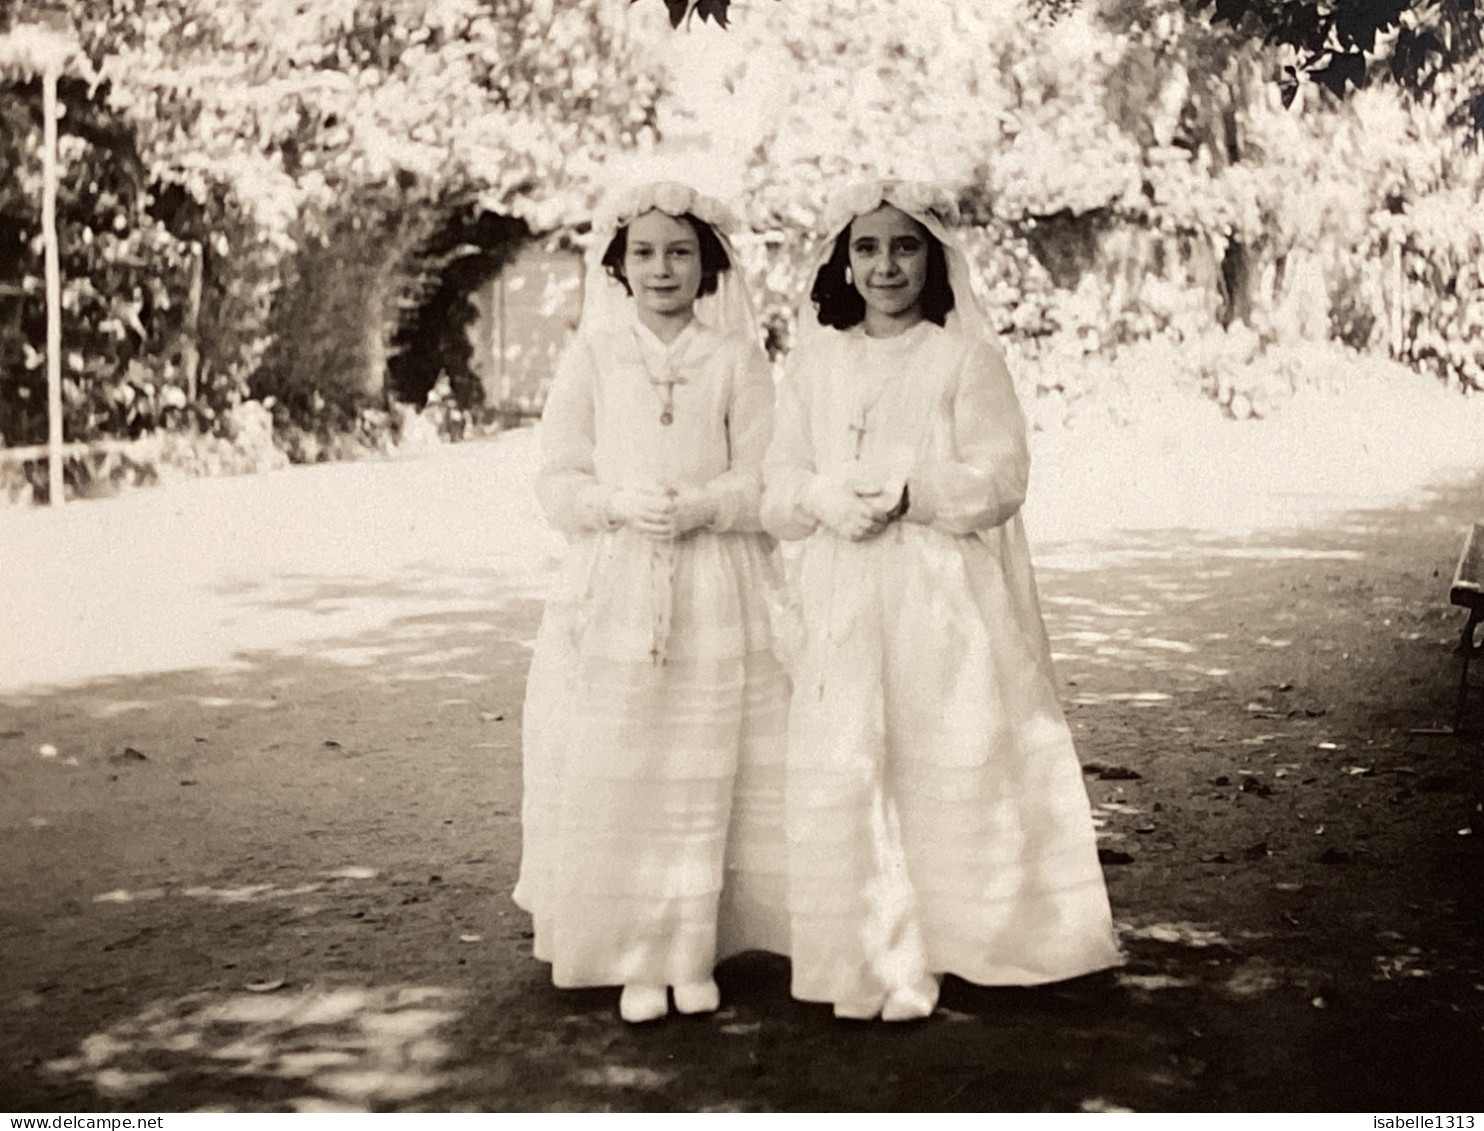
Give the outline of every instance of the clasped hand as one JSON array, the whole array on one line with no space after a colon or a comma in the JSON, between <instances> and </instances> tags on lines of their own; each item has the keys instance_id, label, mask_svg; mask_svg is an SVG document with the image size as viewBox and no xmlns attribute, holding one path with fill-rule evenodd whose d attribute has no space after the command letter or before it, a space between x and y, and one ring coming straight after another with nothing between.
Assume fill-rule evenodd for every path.
<instances>
[{"instance_id":1,"label":"clasped hand","mask_svg":"<svg viewBox=\"0 0 1484 1131\"><path fill-rule=\"evenodd\" d=\"M844 480L821 476L809 488L805 501L807 507L824 525L841 537L853 541L866 541L879 535L891 522L900 517L904 486L900 484L880 484L857 479Z\"/></svg>"},{"instance_id":2,"label":"clasped hand","mask_svg":"<svg viewBox=\"0 0 1484 1131\"><path fill-rule=\"evenodd\" d=\"M670 539L677 538L715 521L715 506L702 491L694 488L670 489L626 487L617 489L608 505L609 519L655 539Z\"/></svg>"}]
</instances>

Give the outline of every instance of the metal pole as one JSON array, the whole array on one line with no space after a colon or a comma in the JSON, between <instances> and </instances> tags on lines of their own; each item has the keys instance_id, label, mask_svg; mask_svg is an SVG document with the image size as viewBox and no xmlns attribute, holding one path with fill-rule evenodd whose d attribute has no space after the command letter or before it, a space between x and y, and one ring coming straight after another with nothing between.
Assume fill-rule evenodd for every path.
<instances>
[{"instance_id":1,"label":"metal pole","mask_svg":"<svg viewBox=\"0 0 1484 1131\"><path fill-rule=\"evenodd\" d=\"M200 367L199 340L199 325L202 300L204 268L204 247L198 243L192 251L187 306L183 328L182 357L182 366L186 380L187 399L194 409L198 395L198 379Z\"/></svg>"},{"instance_id":2,"label":"metal pole","mask_svg":"<svg viewBox=\"0 0 1484 1131\"><path fill-rule=\"evenodd\" d=\"M57 71L49 65L43 76L44 118L42 226L43 230L47 311L46 348L49 437L48 447L49 499L51 505L58 506L65 502L63 455L63 414L61 372L61 311L59 254L56 218L58 172L57 167L58 130Z\"/></svg>"},{"instance_id":3,"label":"metal pole","mask_svg":"<svg viewBox=\"0 0 1484 1131\"><path fill-rule=\"evenodd\" d=\"M497 345L496 368L500 392L500 409L508 409L513 396L512 386L507 362L507 285L505 271L503 267L496 279L496 311Z\"/></svg>"}]
</instances>

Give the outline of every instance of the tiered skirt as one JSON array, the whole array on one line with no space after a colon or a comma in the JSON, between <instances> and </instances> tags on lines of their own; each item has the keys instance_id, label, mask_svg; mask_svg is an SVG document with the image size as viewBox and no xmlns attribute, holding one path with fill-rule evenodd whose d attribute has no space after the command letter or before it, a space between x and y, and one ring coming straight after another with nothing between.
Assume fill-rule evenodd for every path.
<instances>
[{"instance_id":1,"label":"tiered skirt","mask_svg":"<svg viewBox=\"0 0 1484 1131\"><path fill-rule=\"evenodd\" d=\"M1059 703L1020 521L979 535L957 536L903 523L871 542L851 543L816 534L803 548L798 586L809 642L794 674L787 795L791 879L793 994L803 1000L833 1002L850 1016L873 1016L895 989L911 992L931 976L952 973L981 985L1030 985L1084 974L1120 962L1081 769Z\"/></svg>"},{"instance_id":2,"label":"tiered skirt","mask_svg":"<svg viewBox=\"0 0 1484 1131\"><path fill-rule=\"evenodd\" d=\"M695 983L730 953L762 948L792 957L794 997L834 1004L849 1016L874 1016L893 993L950 973L982 985L1030 985L1073 977L1120 963L1080 765L1059 702L1022 529L1018 520L982 535L958 536L900 523L876 540L854 544L818 534L804 543L797 563L796 602L784 598L774 552L762 536L700 534L670 545L620 531L577 543L542 624L529 677L525 721L524 850L516 901L534 916L536 957L550 962L557 986ZM790 607L803 618L802 649L784 649ZM791 682L774 649L790 654Z\"/></svg>"},{"instance_id":3,"label":"tiered skirt","mask_svg":"<svg viewBox=\"0 0 1484 1131\"><path fill-rule=\"evenodd\" d=\"M523 856L515 900L533 915L535 957L551 963L554 983L564 987L640 983L673 985L706 980L720 957L750 948L788 952L787 881L783 789L788 680L772 649L769 602L781 583L772 543L763 535L698 533L671 543L622 530L591 535L574 544L540 629L528 681L524 723Z\"/></svg>"}]
</instances>

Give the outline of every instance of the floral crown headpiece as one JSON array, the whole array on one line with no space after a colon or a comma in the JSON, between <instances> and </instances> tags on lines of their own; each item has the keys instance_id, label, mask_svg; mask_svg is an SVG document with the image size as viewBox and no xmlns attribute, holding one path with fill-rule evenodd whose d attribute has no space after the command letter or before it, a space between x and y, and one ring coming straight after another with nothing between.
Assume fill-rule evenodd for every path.
<instances>
[{"instance_id":1,"label":"floral crown headpiece","mask_svg":"<svg viewBox=\"0 0 1484 1131\"><path fill-rule=\"evenodd\" d=\"M884 204L889 204L911 215L931 217L946 227L958 223L959 213L956 198L944 187L928 182L886 179L866 182L850 187L832 199L821 216L825 234L833 234L845 228L855 217L869 213Z\"/></svg>"},{"instance_id":2,"label":"floral crown headpiece","mask_svg":"<svg viewBox=\"0 0 1484 1131\"><path fill-rule=\"evenodd\" d=\"M657 210L672 217L678 217L688 213L724 234L735 225L735 219L726 206L686 185L667 181L650 183L611 193L600 205L594 216L593 231L601 233L613 233L646 213Z\"/></svg>"}]
</instances>

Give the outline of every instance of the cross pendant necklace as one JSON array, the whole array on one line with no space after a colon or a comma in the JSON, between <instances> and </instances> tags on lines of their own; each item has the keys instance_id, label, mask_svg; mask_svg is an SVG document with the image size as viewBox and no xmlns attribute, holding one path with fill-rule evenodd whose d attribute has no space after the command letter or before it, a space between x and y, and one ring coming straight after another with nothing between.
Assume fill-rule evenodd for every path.
<instances>
[{"instance_id":1,"label":"cross pendant necklace","mask_svg":"<svg viewBox=\"0 0 1484 1131\"><path fill-rule=\"evenodd\" d=\"M869 414L875 409L885 393L890 382L883 380L869 400L863 398L857 410L855 418L847 427L854 437L854 457L857 462L862 458L866 438L870 431Z\"/></svg>"},{"instance_id":2,"label":"cross pendant necklace","mask_svg":"<svg viewBox=\"0 0 1484 1131\"><path fill-rule=\"evenodd\" d=\"M674 391L677 380L672 372L667 372L665 380L658 380L651 376L650 380L652 385L657 387L663 386L661 405L660 423L665 426L672 425L674 418Z\"/></svg>"},{"instance_id":3,"label":"cross pendant necklace","mask_svg":"<svg viewBox=\"0 0 1484 1131\"><path fill-rule=\"evenodd\" d=\"M674 399L676 386L686 383L684 378L677 375L673 358L666 356L663 376L657 376L651 367L645 352L644 344L637 330L634 330L634 338L640 359L651 387L659 394L661 403L660 424L668 427L674 423Z\"/></svg>"},{"instance_id":4,"label":"cross pendant necklace","mask_svg":"<svg viewBox=\"0 0 1484 1131\"><path fill-rule=\"evenodd\" d=\"M861 459L866 436L869 430L867 419L867 408L863 405L860 409L855 422L851 423L848 427L855 437L855 444L854 457L857 462Z\"/></svg>"}]
</instances>

